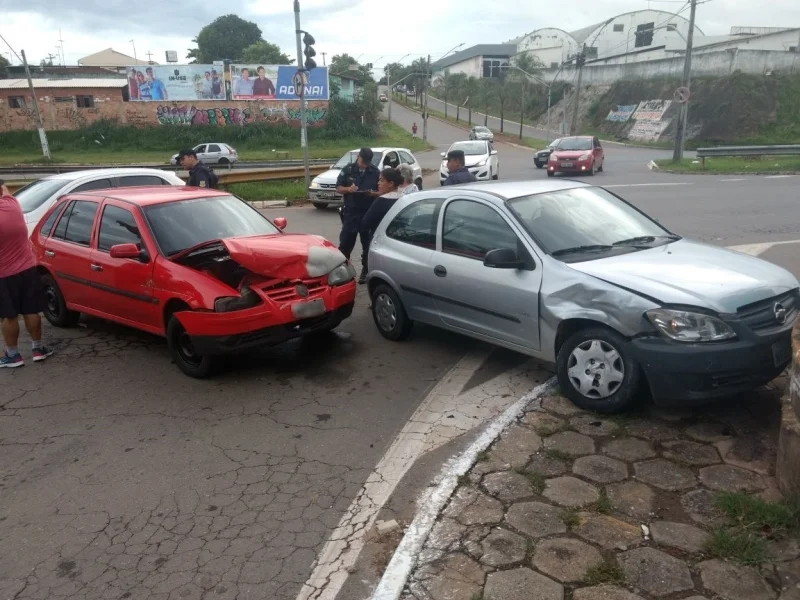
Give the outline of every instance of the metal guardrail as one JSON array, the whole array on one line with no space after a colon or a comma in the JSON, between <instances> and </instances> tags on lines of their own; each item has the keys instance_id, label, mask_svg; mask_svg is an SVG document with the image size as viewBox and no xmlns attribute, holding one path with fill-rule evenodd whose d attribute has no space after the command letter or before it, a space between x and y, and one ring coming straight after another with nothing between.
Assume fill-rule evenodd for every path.
<instances>
[{"instance_id":1,"label":"metal guardrail","mask_svg":"<svg viewBox=\"0 0 800 600\"><path fill-rule=\"evenodd\" d=\"M228 184L263 181L280 180L299 178L304 178L304 166L300 166L289 166L280 168L258 169L240 169L223 172L216 171L220 184ZM31 183L32 179L6 181L6 185L12 194L25 185ZM329 169L327 161L325 165L310 166L310 174L314 176L322 173ZM187 180L189 175L185 170L177 173L178 177Z\"/></svg>"},{"instance_id":2,"label":"metal guardrail","mask_svg":"<svg viewBox=\"0 0 800 600\"><path fill-rule=\"evenodd\" d=\"M705 159L712 157L732 157L755 156L783 156L800 155L800 145L767 145L763 146L726 146L697 149L697 157L701 159L704 166L705 164Z\"/></svg>"},{"instance_id":3,"label":"metal guardrail","mask_svg":"<svg viewBox=\"0 0 800 600\"><path fill-rule=\"evenodd\" d=\"M46 165L20 165L0 167L0 175L35 174L47 175L74 172L94 169L117 168L153 168L163 170L175 170L179 169L174 165L159 163L137 164L106 164L84 165L55 163ZM278 161L240 161L231 165L208 165L219 173L230 170L276 168L303 166L303 160L280 160ZM313 159L309 161L310 165L316 166L333 164L337 159Z\"/></svg>"}]
</instances>

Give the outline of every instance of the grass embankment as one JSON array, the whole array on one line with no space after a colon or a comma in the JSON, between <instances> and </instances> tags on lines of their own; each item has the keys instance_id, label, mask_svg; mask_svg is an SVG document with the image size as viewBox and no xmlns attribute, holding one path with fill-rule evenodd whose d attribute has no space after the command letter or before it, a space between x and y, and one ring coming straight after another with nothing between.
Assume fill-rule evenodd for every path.
<instances>
[{"instance_id":1,"label":"grass embankment","mask_svg":"<svg viewBox=\"0 0 800 600\"><path fill-rule=\"evenodd\" d=\"M528 137L524 137L521 139L517 136L507 132L501 133L494 131L496 141L522 145L538 150L545 148L550 142L538 138ZM482 118L474 118L470 126L468 119L461 118L457 119L456 116L449 114L446 117L444 113L429 107L428 111L430 115L441 120L447 121L466 130L473 126L482 126L484 121ZM412 102L406 102L404 95L394 94L395 101L415 111L420 112L421 108ZM460 112L466 114L465 109ZM420 128L421 135L421 124L417 123Z\"/></svg>"},{"instance_id":2,"label":"grass embankment","mask_svg":"<svg viewBox=\"0 0 800 600\"><path fill-rule=\"evenodd\" d=\"M148 139L134 128L117 128L131 131L114 131L108 136L92 135L89 131L81 138L76 135L80 132L51 132L52 162L44 159L39 148L28 139L36 132L11 132L0 135L0 165L46 164L50 163L65 164L166 164L174 153L185 147L193 147L200 143L213 141L229 143L236 148L242 161L264 161L302 158L299 128L287 132L280 128L280 135L269 137L269 130L263 131L264 136L260 141L256 137L229 141L230 134L222 127L210 132L203 128L167 126L151 128L146 132L156 139ZM384 123L377 138L364 133L335 139L315 135L315 129L309 130L309 152L311 158L338 159L347 151L364 146L404 146L415 152L428 149L427 145L395 124ZM133 137L129 141L115 140L128 133ZM88 136L104 143L85 143ZM162 132L167 129L176 135L172 138ZM73 140L59 134L76 134ZM241 133L256 125L246 125Z\"/></svg>"},{"instance_id":3,"label":"grass embankment","mask_svg":"<svg viewBox=\"0 0 800 600\"><path fill-rule=\"evenodd\" d=\"M765 156L761 157L730 157L706 158L704 167L700 159L686 158L677 163L667 159L655 162L665 172L708 174L751 174L774 173L789 173L800 172L800 157L786 157Z\"/></svg>"}]
</instances>

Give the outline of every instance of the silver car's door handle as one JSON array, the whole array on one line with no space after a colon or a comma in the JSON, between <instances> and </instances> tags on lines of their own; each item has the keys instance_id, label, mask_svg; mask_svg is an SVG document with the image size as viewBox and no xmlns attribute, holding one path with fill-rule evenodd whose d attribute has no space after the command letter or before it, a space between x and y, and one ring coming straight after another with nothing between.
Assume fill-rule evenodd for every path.
<instances>
[{"instance_id":1,"label":"silver car's door handle","mask_svg":"<svg viewBox=\"0 0 800 600\"><path fill-rule=\"evenodd\" d=\"M55 252L48 250L45 251L45 256L51 258L55 256Z\"/></svg>"},{"instance_id":2,"label":"silver car's door handle","mask_svg":"<svg viewBox=\"0 0 800 600\"><path fill-rule=\"evenodd\" d=\"M434 272L436 276L441 277L446 277L447 273L447 272L446 268L440 265L438 265L434 268Z\"/></svg>"},{"instance_id":3,"label":"silver car's door handle","mask_svg":"<svg viewBox=\"0 0 800 600\"><path fill-rule=\"evenodd\" d=\"M103 267L102 266L98 264L93 263L91 264L90 265L90 269L97 272L101 272L103 271Z\"/></svg>"}]
</instances>

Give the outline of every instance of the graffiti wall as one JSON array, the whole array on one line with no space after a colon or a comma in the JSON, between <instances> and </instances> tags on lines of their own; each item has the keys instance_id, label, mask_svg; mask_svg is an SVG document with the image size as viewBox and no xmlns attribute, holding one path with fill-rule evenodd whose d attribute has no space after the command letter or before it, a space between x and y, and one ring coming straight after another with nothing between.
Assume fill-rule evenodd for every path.
<instances>
[{"instance_id":1,"label":"graffiti wall","mask_svg":"<svg viewBox=\"0 0 800 600\"><path fill-rule=\"evenodd\" d=\"M44 98L39 98L39 105L47 130L65 130L82 128L100 119L108 119L135 126L162 125L236 127L262 122L300 127L300 101L241 101L145 102L100 101L95 97L96 107L89 108L79 107L71 103L56 103ZM32 109L12 108L0 98L0 130L33 130L37 127ZM308 126L317 127L324 125L328 109L328 101L307 102L306 118Z\"/></svg>"},{"instance_id":2,"label":"graffiti wall","mask_svg":"<svg viewBox=\"0 0 800 600\"><path fill-rule=\"evenodd\" d=\"M634 104L635 105L618 105L616 110L611 110L606 118L606 120L614 122L627 122L638 106Z\"/></svg>"},{"instance_id":3,"label":"graffiti wall","mask_svg":"<svg viewBox=\"0 0 800 600\"><path fill-rule=\"evenodd\" d=\"M652 142L658 141L661 136L670 124L671 120L666 114L672 104L672 100L648 100L640 103L630 118L635 122L628 133L628 138L632 140Z\"/></svg>"}]
</instances>

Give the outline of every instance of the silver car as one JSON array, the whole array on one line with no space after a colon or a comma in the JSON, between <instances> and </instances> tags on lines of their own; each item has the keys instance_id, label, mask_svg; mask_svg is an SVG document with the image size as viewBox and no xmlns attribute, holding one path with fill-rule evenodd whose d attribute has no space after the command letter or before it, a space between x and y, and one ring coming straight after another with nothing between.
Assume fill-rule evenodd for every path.
<instances>
[{"instance_id":1,"label":"silver car","mask_svg":"<svg viewBox=\"0 0 800 600\"><path fill-rule=\"evenodd\" d=\"M197 153L197 158L205 164L210 164L229 165L238 162L239 158L238 153L232 146L224 143L209 143L196 146L192 149ZM177 165L177 160L178 154L174 154L170 160L170 164Z\"/></svg>"},{"instance_id":2,"label":"silver car","mask_svg":"<svg viewBox=\"0 0 800 600\"><path fill-rule=\"evenodd\" d=\"M469 140L482 140L492 142L494 142L494 135L492 131L486 127L482 126L475 126L471 128L470 133Z\"/></svg>"},{"instance_id":3,"label":"silver car","mask_svg":"<svg viewBox=\"0 0 800 600\"><path fill-rule=\"evenodd\" d=\"M414 194L399 199L380 224L370 247L368 284L374 320L381 334L392 341L407 338L415 321L447 329L557 364L560 388L578 407L601 412L617 412L629 406L642 388L648 389L656 403L695 402L750 390L775 378L790 362L790 335L800 299L797 279L783 268L741 253L682 239L608 190L577 182L548 180L511 183L476 183Z\"/></svg>"}]
</instances>

